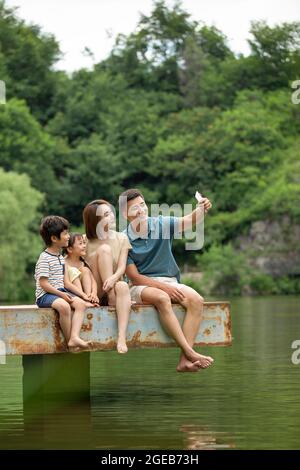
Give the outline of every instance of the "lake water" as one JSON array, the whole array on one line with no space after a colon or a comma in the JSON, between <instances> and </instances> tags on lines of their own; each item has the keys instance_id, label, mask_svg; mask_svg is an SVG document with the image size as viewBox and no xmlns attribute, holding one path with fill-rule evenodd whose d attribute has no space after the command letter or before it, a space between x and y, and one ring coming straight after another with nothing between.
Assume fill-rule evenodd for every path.
<instances>
[{"instance_id":1,"label":"lake water","mask_svg":"<svg viewBox=\"0 0 300 470\"><path fill-rule=\"evenodd\" d=\"M22 387L22 361L20 357L8 357L6 365L0 365L0 449L54 449L227 449L300 449L300 366L292 363L292 342L300 338L300 297L231 298L232 329L234 338L232 347L209 347L201 349L215 358L213 367L195 374L177 374L175 368L179 351L174 348L166 350L134 350L121 357L115 351L91 353L91 372L90 399L85 399L68 404L57 398L48 403L31 409L24 417Z\"/></svg>"}]
</instances>

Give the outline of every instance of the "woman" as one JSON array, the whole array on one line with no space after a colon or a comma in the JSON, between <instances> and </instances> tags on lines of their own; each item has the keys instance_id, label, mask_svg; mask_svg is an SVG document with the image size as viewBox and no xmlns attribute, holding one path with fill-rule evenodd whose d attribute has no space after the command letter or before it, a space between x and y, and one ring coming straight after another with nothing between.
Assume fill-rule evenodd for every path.
<instances>
[{"instance_id":1,"label":"woman","mask_svg":"<svg viewBox=\"0 0 300 470\"><path fill-rule=\"evenodd\" d=\"M86 260L90 267L98 287L98 297L101 300L107 292L108 305L115 306L118 320L118 332L117 351L125 354L128 350L126 343L126 333L131 307L131 301L128 284L122 280L125 272L128 252L131 247L127 235L115 231L115 217L110 203L102 199L93 201L86 205L83 211L83 218L85 226L87 241Z\"/></svg>"}]
</instances>

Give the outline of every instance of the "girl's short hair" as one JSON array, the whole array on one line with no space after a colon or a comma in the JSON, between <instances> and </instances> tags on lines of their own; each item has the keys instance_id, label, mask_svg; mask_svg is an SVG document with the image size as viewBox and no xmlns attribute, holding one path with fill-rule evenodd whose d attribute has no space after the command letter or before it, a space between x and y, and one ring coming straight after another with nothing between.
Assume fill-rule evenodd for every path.
<instances>
[{"instance_id":1,"label":"girl's short hair","mask_svg":"<svg viewBox=\"0 0 300 470\"><path fill-rule=\"evenodd\" d=\"M98 238L97 236L96 227L97 229L97 224L100 222L101 218L97 213L98 207L103 204L110 206L108 207L112 207L110 203L103 199L99 199L91 202L86 205L83 211L83 219L85 227L85 231L87 239L89 239L89 240Z\"/></svg>"}]
</instances>

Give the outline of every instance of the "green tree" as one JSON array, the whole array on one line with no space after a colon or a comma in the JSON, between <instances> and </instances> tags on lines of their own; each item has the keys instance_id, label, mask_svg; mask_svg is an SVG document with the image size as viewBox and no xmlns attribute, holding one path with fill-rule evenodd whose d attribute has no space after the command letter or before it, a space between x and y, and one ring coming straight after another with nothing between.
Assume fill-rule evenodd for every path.
<instances>
[{"instance_id":1,"label":"green tree","mask_svg":"<svg viewBox=\"0 0 300 470\"><path fill-rule=\"evenodd\" d=\"M300 57L299 53L300 45L300 22L284 23L271 27L264 21L253 21L250 32L253 37L249 42L252 52L252 56L255 58L253 74L257 76L257 86L266 90L270 90L289 86L290 81L297 79L300 69Z\"/></svg>"},{"instance_id":2,"label":"green tree","mask_svg":"<svg viewBox=\"0 0 300 470\"><path fill-rule=\"evenodd\" d=\"M0 0L0 72L4 72L4 79L7 85L7 98L15 97L26 100L27 104L38 119L42 122L47 121L51 107L51 103L54 98L56 87L56 73L52 69L53 64L57 61L60 55L59 46L53 35L42 33L40 27L36 25L26 25L24 21L18 18L16 8L7 8L4 1Z\"/></svg>"},{"instance_id":3,"label":"green tree","mask_svg":"<svg viewBox=\"0 0 300 470\"><path fill-rule=\"evenodd\" d=\"M38 221L38 209L43 199L43 195L31 187L29 178L25 175L19 175L13 172L5 172L0 167L0 283L1 287L0 292L0 300L18 300L25 295L25 288L30 282L31 274L27 274L29 266L33 266L35 259L38 254L40 248L40 244L36 228Z\"/></svg>"},{"instance_id":4,"label":"green tree","mask_svg":"<svg viewBox=\"0 0 300 470\"><path fill-rule=\"evenodd\" d=\"M0 166L7 171L14 171L20 173L25 173L30 176L32 186L46 194L45 204L45 208L50 211L57 209L61 190L61 179L63 174L64 158L67 153L62 143L58 141L57 142L47 133L30 113L25 103L14 99L8 101L6 105L0 107Z\"/></svg>"},{"instance_id":5,"label":"green tree","mask_svg":"<svg viewBox=\"0 0 300 470\"><path fill-rule=\"evenodd\" d=\"M93 134L87 140L82 140L78 146L71 151L70 156L71 163L66 172L66 178L64 186L64 214L74 223L78 225L82 224L82 211L85 205L93 199L105 199L114 204L121 189L120 182L125 171L116 157L109 147L105 144L100 136Z\"/></svg>"},{"instance_id":6,"label":"green tree","mask_svg":"<svg viewBox=\"0 0 300 470\"><path fill-rule=\"evenodd\" d=\"M127 36L122 35L118 37L110 58L108 59L107 64L115 70L124 74L131 86L141 86L145 89L153 89L171 92L179 92L179 75L178 77L179 63L181 58L185 40L192 33L196 27L197 23L191 20L189 14L182 9L180 2L175 2L173 7L168 8L165 1L157 0L154 4L153 10L149 16L142 14L135 32Z\"/></svg>"}]
</instances>

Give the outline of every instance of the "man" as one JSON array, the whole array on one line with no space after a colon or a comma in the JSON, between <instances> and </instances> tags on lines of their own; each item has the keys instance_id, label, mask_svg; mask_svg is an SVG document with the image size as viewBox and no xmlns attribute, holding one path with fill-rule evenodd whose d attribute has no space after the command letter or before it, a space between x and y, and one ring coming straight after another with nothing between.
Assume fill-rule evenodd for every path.
<instances>
[{"instance_id":1,"label":"man","mask_svg":"<svg viewBox=\"0 0 300 470\"><path fill-rule=\"evenodd\" d=\"M171 248L174 232L181 233L202 221L204 215L211 207L210 201L205 197L193 212L183 217L148 217L148 209L142 193L137 189L129 189L121 194L119 198L119 204L122 214L130 223L125 231L132 246L128 256L126 274L130 280L131 288L131 298L138 303L152 304L157 308L162 325L168 333L177 343L182 350L177 368L177 372L196 372L200 369L209 367L213 362L212 357L200 355L192 348L198 332L203 312L203 298L192 288L180 283L180 272L172 253ZM179 303L185 307L186 312L182 328L172 308L172 303Z\"/></svg>"}]
</instances>

